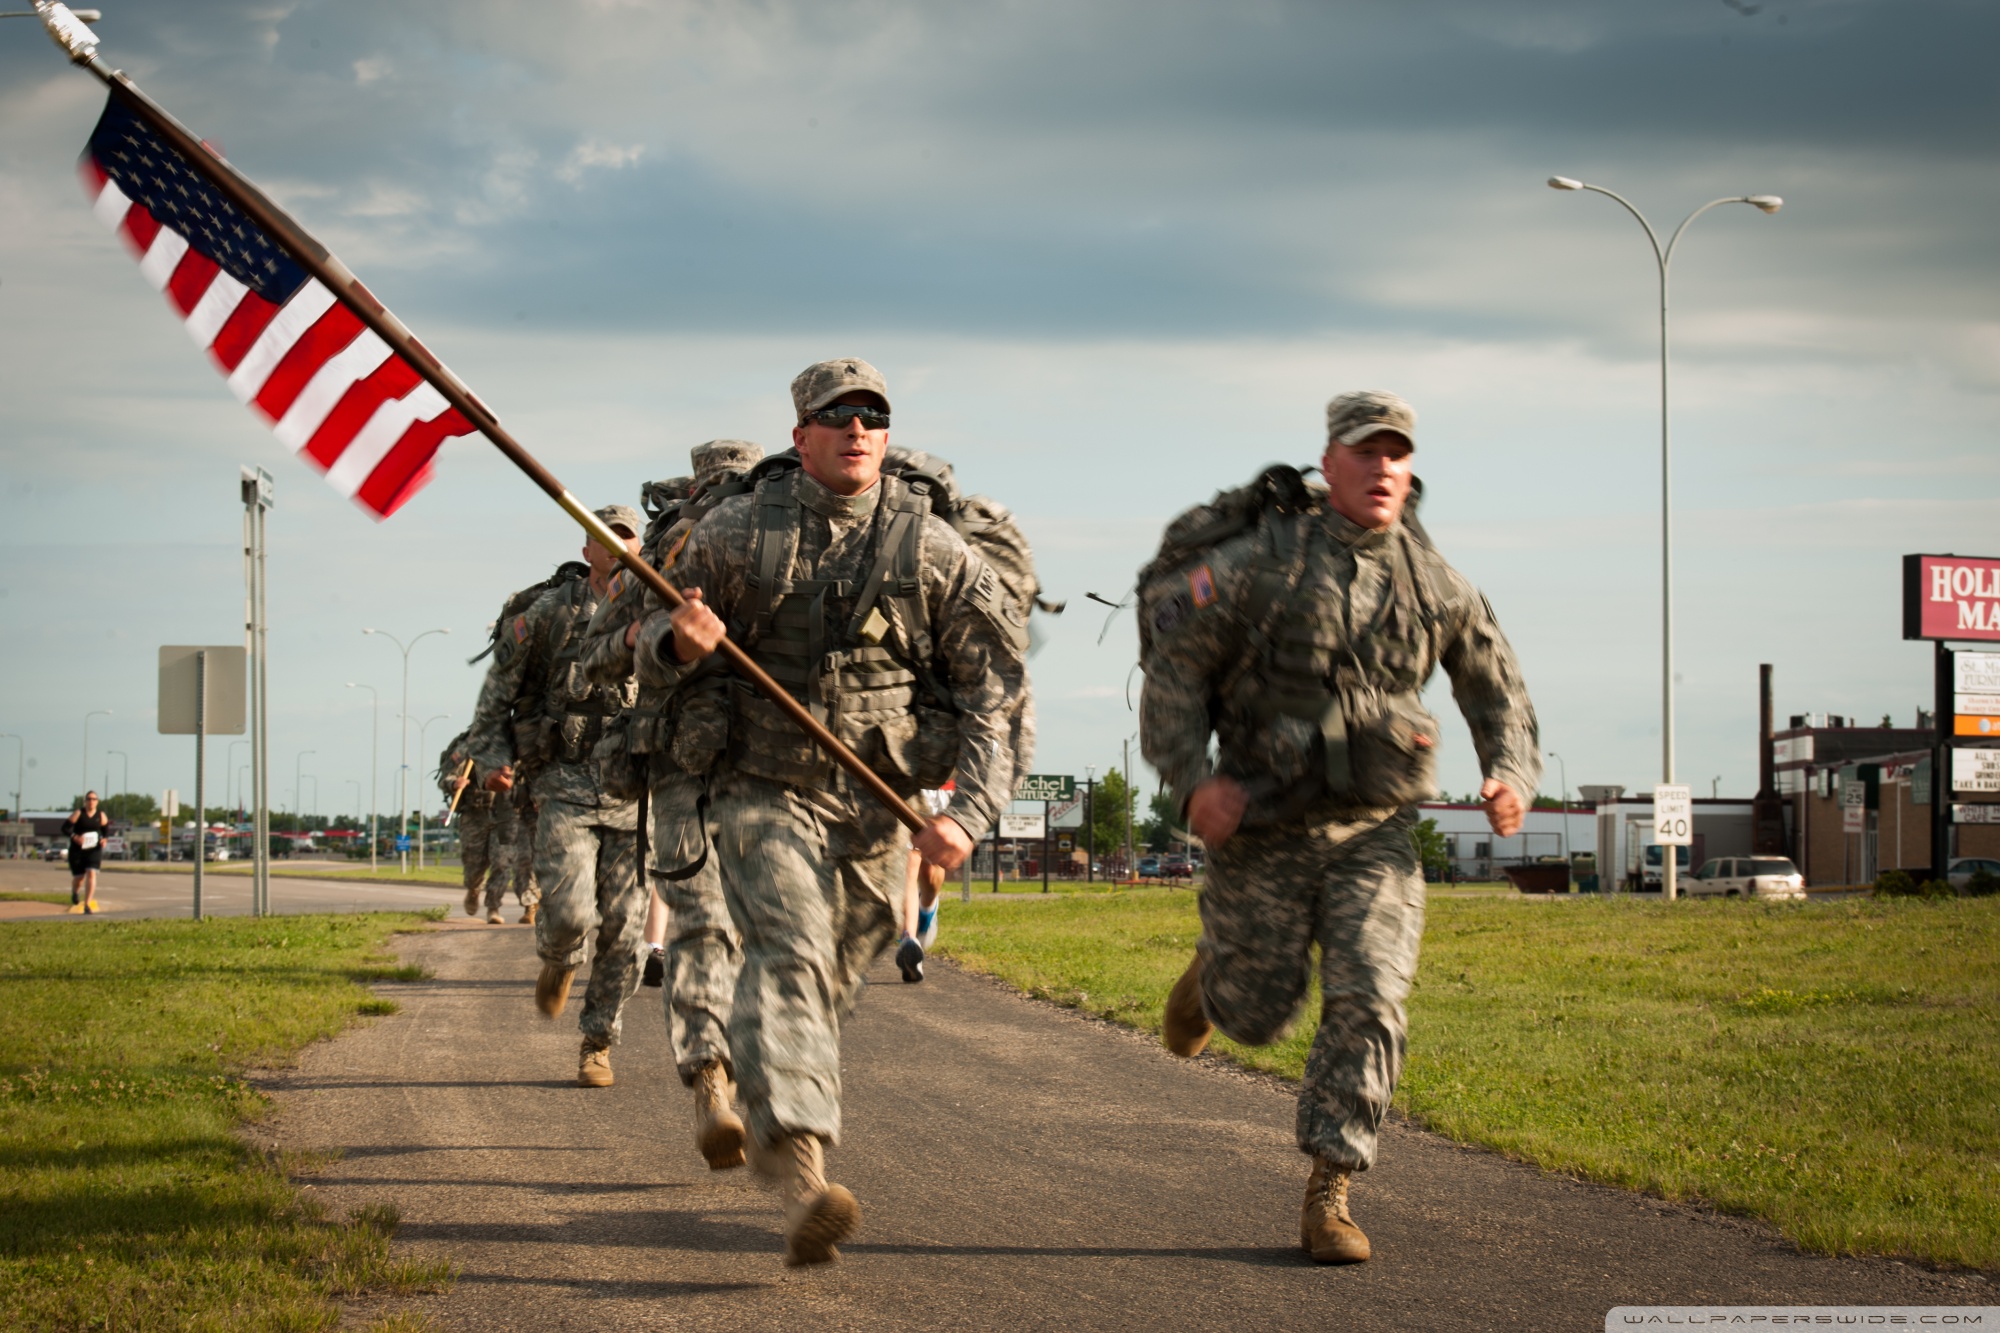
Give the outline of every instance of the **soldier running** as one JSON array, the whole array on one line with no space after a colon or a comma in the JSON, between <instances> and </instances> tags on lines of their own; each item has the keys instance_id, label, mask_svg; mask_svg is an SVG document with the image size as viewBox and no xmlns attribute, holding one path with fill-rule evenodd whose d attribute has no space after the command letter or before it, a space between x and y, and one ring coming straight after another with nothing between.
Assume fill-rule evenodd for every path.
<instances>
[{"instance_id":1,"label":"soldier running","mask_svg":"<svg viewBox=\"0 0 2000 1333\"><path fill-rule=\"evenodd\" d=\"M641 940L648 898L637 873L636 804L605 793L592 752L607 722L630 702L629 689L592 686L577 659L584 627L605 593L616 561L593 541L584 546L588 577L557 582L498 629L494 663L483 684L468 744L482 786L509 799L518 780L531 790L537 814L533 862L542 897L535 942L542 966L535 993L537 1006L551 1018L561 1015L575 974L586 956L586 936L596 931L596 954L579 1024L582 1032L578 1079L580 1086L609 1086L613 1081L609 1050L618 1037L622 1007L639 984ZM636 551L642 523L633 508L613 504L595 512Z\"/></svg>"},{"instance_id":2,"label":"soldier running","mask_svg":"<svg viewBox=\"0 0 2000 1333\"><path fill-rule=\"evenodd\" d=\"M518 846L521 824L514 794L495 794L473 780L469 770L469 730L452 739L440 759L439 788L446 797L457 802L451 816L461 844L462 882L465 890L464 909L468 916L480 916L482 904L488 924L503 924L502 908L509 888L514 889L524 909L521 924L533 923L535 895Z\"/></svg>"},{"instance_id":3,"label":"soldier running","mask_svg":"<svg viewBox=\"0 0 2000 1333\"><path fill-rule=\"evenodd\" d=\"M1415 412L1393 393L1344 393L1329 402L1323 493L1290 468L1271 468L1254 487L1225 494L1170 526L1161 554L1141 575L1142 749L1210 851L1195 957L1168 997L1162 1032L1171 1051L1192 1058L1217 1028L1246 1045L1273 1042L1297 1015L1319 945L1322 1008L1298 1100L1297 1143L1314 1160L1301 1220L1301 1244L1317 1262L1344 1263L1369 1259L1370 1243L1348 1212L1350 1177L1370 1167L1406 1050L1405 1000L1415 971L1426 893L1414 844L1415 802L1433 796L1437 722L1423 710L1418 693L1439 663L1449 674L1485 776L1480 795L1496 836L1515 834L1541 770L1537 723L1515 658L1483 596L1434 550L1411 508Z\"/></svg>"},{"instance_id":4,"label":"soldier running","mask_svg":"<svg viewBox=\"0 0 2000 1333\"><path fill-rule=\"evenodd\" d=\"M955 776L956 790L946 813L931 818L913 843L935 865L957 867L1006 802L1015 759L1008 747L1026 694L1026 616L1007 601L999 578L912 486L883 471L891 406L882 376L864 360L844 359L811 365L793 383L795 453L765 461L754 493L729 499L693 527L671 573L689 601L628 630L641 683L674 688L697 675L728 626L746 651L908 799ZM729 679L728 746L711 779L710 826L725 898L745 951L729 1024L729 1042L748 1115L752 1164L783 1181L786 1263L826 1263L860 1220L852 1193L825 1178L823 1150L841 1134L839 1032L869 965L893 940L911 839L903 828L745 680Z\"/></svg>"},{"instance_id":5,"label":"soldier running","mask_svg":"<svg viewBox=\"0 0 2000 1333\"><path fill-rule=\"evenodd\" d=\"M708 776L727 735L726 681L718 672L706 684L677 691L643 685L628 716L629 751L644 769L649 788L649 873L664 910L661 977L667 1022L675 1063L684 1085L694 1090L696 1144L711 1170L743 1165L745 1128L734 1109L733 1061L726 1033L743 950L724 898L720 873L703 825ZM751 489L741 478L764 456L761 446L739 440L717 440L691 450L694 477L664 484L669 493L661 497L646 557L671 575L677 553L695 519L731 495ZM582 659L593 681L610 686L630 679L635 666L626 631L661 607L656 596L640 590L620 571L586 631ZM649 941L656 923L648 918Z\"/></svg>"}]
</instances>

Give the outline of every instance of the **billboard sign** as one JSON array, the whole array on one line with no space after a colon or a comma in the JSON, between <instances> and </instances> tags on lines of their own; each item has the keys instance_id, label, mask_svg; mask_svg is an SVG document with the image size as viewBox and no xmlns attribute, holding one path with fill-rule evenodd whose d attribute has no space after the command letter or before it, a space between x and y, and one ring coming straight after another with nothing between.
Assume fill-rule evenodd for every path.
<instances>
[{"instance_id":1,"label":"billboard sign","mask_svg":"<svg viewBox=\"0 0 2000 1333\"><path fill-rule=\"evenodd\" d=\"M2000 804L1955 804L1951 807L1953 823L1961 825L1977 824L1981 825L2000 824Z\"/></svg>"},{"instance_id":2,"label":"billboard sign","mask_svg":"<svg viewBox=\"0 0 2000 1333\"><path fill-rule=\"evenodd\" d=\"M1903 638L1910 639L2000 641L2000 558L1916 554L1903 557Z\"/></svg>"},{"instance_id":3,"label":"billboard sign","mask_svg":"<svg viewBox=\"0 0 2000 1333\"><path fill-rule=\"evenodd\" d=\"M1009 839L1040 839L1046 836L1043 816L1039 813L1031 814L1001 814L999 821L999 836Z\"/></svg>"},{"instance_id":4,"label":"billboard sign","mask_svg":"<svg viewBox=\"0 0 2000 1333\"><path fill-rule=\"evenodd\" d=\"M1067 802L1073 798L1075 793L1075 783L1073 775L1031 774L1021 779L1014 796L1015 800L1036 801Z\"/></svg>"},{"instance_id":5,"label":"billboard sign","mask_svg":"<svg viewBox=\"0 0 2000 1333\"><path fill-rule=\"evenodd\" d=\"M1691 797L1691 790L1687 785L1663 784L1654 788L1654 821L1656 842L1664 845L1691 846L1693 841Z\"/></svg>"},{"instance_id":6,"label":"billboard sign","mask_svg":"<svg viewBox=\"0 0 2000 1333\"><path fill-rule=\"evenodd\" d=\"M2000 653L1960 651L1953 654L1953 734L1961 736L2000 737Z\"/></svg>"},{"instance_id":7,"label":"billboard sign","mask_svg":"<svg viewBox=\"0 0 2000 1333\"><path fill-rule=\"evenodd\" d=\"M1952 750L1952 788L1958 792L1985 792L2000 793L2000 749L1982 748L1960 748Z\"/></svg>"}]
</instances>

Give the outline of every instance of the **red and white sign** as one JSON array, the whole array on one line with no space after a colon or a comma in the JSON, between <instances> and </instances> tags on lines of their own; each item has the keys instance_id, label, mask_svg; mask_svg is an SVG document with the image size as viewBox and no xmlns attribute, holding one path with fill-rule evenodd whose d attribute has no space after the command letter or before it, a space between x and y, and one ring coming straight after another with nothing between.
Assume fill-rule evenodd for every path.
<instances>
[{"instance_id":1,"label":"red and white sign","mask_svg":"<svg viewBox=\"0 0 2000 1333\"><path fill-rule=\"evenodd\" d=\"M1904 639L2000 641L2000 559L1943 555L1908 555L1904 557Z\"/></svg>"}]
</instances>

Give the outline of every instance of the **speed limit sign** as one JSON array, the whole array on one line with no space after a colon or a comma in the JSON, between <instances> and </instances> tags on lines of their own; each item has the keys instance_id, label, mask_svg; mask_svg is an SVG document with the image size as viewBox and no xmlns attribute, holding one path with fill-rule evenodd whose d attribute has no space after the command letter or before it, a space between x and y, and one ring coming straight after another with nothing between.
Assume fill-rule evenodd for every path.
<instances>
[{"instance_id":1,"label":"speed limit sign","mask_svg":"<svg viewBox=\"0 0 2000 1333\"><path fill-rule=\"evenodd\" d=\"M1660 844L1674 846L1693 845L1692 824L1691 789L1685 785L1663 785L1654 788L1654 807L1655 841Z\"/></svg>"}]
</instances>

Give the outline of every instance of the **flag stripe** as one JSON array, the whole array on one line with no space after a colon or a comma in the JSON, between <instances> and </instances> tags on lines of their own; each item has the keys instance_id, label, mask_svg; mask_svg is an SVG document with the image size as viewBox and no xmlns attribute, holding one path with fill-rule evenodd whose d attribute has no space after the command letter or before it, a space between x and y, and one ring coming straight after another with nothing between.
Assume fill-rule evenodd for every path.
<instances>
[{"instance_id":1,"label":"flag stripe","mask_svg":"<svg viewBox=\"0 0 2000 1333\"><path fill-rule=\"evenodd\" d=\"M160 229L160 225L146 209L135 204L128 209L119 230L121 234L133 248L135 255L143 257Z\"/></svg>"},{"instance_id":2,"label":"flag stripe","mask_svg":"<svg viewBox=\"0 0 2000 1333\"><path fill-rule=\"evenodd\" d=\"M437 417L411 425L358 491L355 498L385 518L392 514L431 478L433 458L445 439L470 433L473 426L454 408L450 408Z\"/></svg>"},{"instance_id":3,"label":"flag stripe","mask_svg":"<svg viewBox=\"0 0 2000 1333\"><path fill-rule=\"evenodd\" d=\"M274 432L281 443L296 452L307 444L350 388L358 381L370 375L393 355L386 344L371 330L363 333L320 368L274 426ZM325 462L311 459L319 467L324 468Z\"/></svg>"},{"instance_id":4,"label":"flag stripe","mask_svg":"<svg viewBox=\"0 0 2000 1333\"><path fill-rule=\"evenodd\" d=\"M131 206L131 201L115 183L106 178L102 188L99 192L93 205L94 214L104 226L115 230L122 224Z\"/></svg>"},{"instance_id":5,"label":"flag stripe","mask_svg":"<svg viewBox=\"0 0 2000 1333\"><path fill-rule=\"evenodd\" d=\"M438 415L449 406L436 389L427 383L419 383L404 397L391 399L380 404L362 429L357 432L340 457L327 471L327 481L343 494L352 498L412 423Z\"/></svg>"},{"instance_id":6,"label":"flag stripe","mask_svg":"<svg viewBox=\"0 0 2000 1333\"><path fill-rule=\"evenodd\" d=\"M409 392L419 381L417 373L398 357L389 356L373 371L355 382L340 399L300 452L322 469L331 469L349 443L366 425L381 404Z\"/></svg>"},{"instance_id":7,"label":"flag stripe","mask_svg":"<svg viewBox=\"0 0 2000 1333\"><path fill-rule=\"evenodd\" d=\"M255 406L274 422L283 418L297 396L326 363L354 340L363 329L360 319L342 305L334 304L298 338L266 379L253 400Z\"/></svg>"},{"instance_id":8,"label":"flag stripe","mask_svg":"<svg viewBox=\"0 0 2000 1333\"><path fill-rule=\"evenodd\" d=\"M334 303L334 296L318 281L309 281L286 302L266 324L229 376L229 388L246 405L254 398L273 369L298 340Z\"/></svg>"},{"instance_id":9,"label":"flag stripe","mask_svg":"<svg viewBox=\"0 0 2000 1333\"><path fill-rule=\"evenodd\" d=\"M223 323L209 347L211 354L226 375L232 373L281 308L250 291L246 291L231 314Z\"/></svg>"},{"instance_id":10,"label":"flag stripe","mask_svg":"<svg viewBox=\"0 0 2000 1333\"><path fill-rule=\"evenodd\" d=\"M207 349L249 290L241 282L228 273L219 270L186 320L186 329L198 346Z\"/></svg>"},{"instance_id":11,"label":"flag stripe","mask_svg":"<svg viewBox=\"0 0 2000 1333\"><path fill-rule=\"evenodd\" d=\"M190 252L188 242L176 232L163 227L157 230L140 263L141 274L155 290L164 290L183 256Z\"/></svg>"},{"instance_id":12,"label":"flag stripe","mask_svg":"<svg viewBox=\"0 0 2000 1333\"><path fill-rule=\"evenodd\" d=\"M214 279L220 270L215 261L190 248L177 266L167 289L168 298L184 319L190 317L211 286Z\"/></svg>"}]
</instances>

